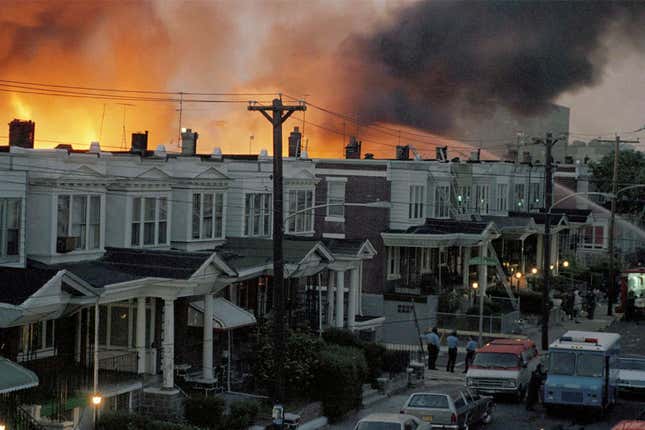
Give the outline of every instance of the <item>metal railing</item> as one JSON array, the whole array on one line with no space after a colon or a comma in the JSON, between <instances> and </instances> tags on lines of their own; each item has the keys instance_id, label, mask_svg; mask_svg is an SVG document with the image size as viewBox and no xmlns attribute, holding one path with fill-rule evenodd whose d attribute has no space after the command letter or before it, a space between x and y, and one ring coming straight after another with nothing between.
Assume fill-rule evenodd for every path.
<instances>
[{"instance_id":1,"label":"metal railing","mask_svg":"<svg viewBox=\"0 0 645 430\"><path fill-rule=\"evenodd\" d=\"M45 430L45 428L34 419L31 414L20 405L20 397L15 393L0 396L0 415L2 423L12 430Z\"/></svg>"}]
</instances>

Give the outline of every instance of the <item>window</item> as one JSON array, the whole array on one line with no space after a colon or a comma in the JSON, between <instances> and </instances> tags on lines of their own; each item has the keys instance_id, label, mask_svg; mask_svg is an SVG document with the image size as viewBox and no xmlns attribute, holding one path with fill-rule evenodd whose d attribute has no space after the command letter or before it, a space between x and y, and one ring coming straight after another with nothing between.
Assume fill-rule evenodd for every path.
<instances>
[{"instance_id":1,"label":"window","mask_svg":"<svg viewBox=\"0 0 645 430\"><path fill-rule=\"evenodd\" d=\"M575 369L576 357L574 353L566 352L551 352L549 359L549 373L555 375L574 375Z\"/></svg>"},{"instance_id":2,"label":"window","mask_svg":"<svg viewBox=\"0 0 645 430\"><path fill-rule=\"evenodd\" d=\"M410 185L409 192L409 219L418 219L423 218L424 214L424 185Z\"/></svg>"},{"instance_id":3,"label":"window","mask_svg":"<svg viewBox=\"0 0 645 430\"><path fill-rule=\"evenodd\" d=\"M586 248L602 249L605 248L604 226L600 225L595 225L593 226L585 226L583 232L583 246Z\"/></svg>"},{"instance_id":4,"label":"window","mask_svg":"<svg viewBox=\"0 0 645 430\"><path fill-rule=\"evenodd\" d=\"M313 205L313 190L290 190L288 196L289 204L287 232L292 233L302 233L313 232L313 220L314 212L310 209Z\"/></svg>"},{"instance_id":5,"label":"window","mask_svg":"<svg viewBox=\"0 0 645 430\"><path fill-rule=\"evenodd\" d=\"M515 184L515 202L516 210L524 209L526 205L524 192L524 184Z\"/></svg>"},{"instance_id":6,"label":"window","mask_svg":"<svg viewBox=\"0 0 645 430\"><path fill-rule=\"evenodd\" d=\"M596 377L602 377L604 372L604 362L605 360L603 355L579 354L578 355L576 374L579 376Z\"/></svg>"},{"instance_id":7,"label":"window","mask_svg":"<svg viewBox=\"0 0 645 430\"><path fill-rule=\"evenodd\" d=\"M345 213L345 209L344 205L345 201L345 181L335 180L328 178L327 181L327 216L329 217L344 218Z\"/></svg>"},{"instance_id":8,"label":"window","mask_svg":"<svg viewBox=\"0 0 645 430\"><path fill-rule=\"evenodd\" d=\"M508 209L508 184L497 184L496 209L499 213L506 213Z\"/></svg>"},{"instance_id":9,"label":"window","mask_svg":"<svg viewBox=\"0 0 645 430\"><path fill-rule=\"evenodd\" d=\"M413 312L413 308L412 305L397 305L397 312L400 313L411 313Z\"/></svg>"},{"instance_id":10,"label":"window","mask_svg":"<svg viewBox=\"0 0 645 430\"><path fill-rule=\"evenodd\" d=\"M538 209L542 207L542 198L541 183L531 183L529 192L530 194L530 209Z\"/></svg>"},{"instance_id":11,"label":"window","mask_svg":"<svg viewBox=\"0 0 645 430\"><path fill-rule=\"evenodd\" d=\"M430 408L433 409L449 409L449 405L448 396L441 394L414 394L410 399L406 407Z\"/></svg>"},{"instance_id":12,"label":"window","mask_svg":"<svg viewBox=\"0 0 645 430\"><path fill-rule=\"evenodd\" d=\"M435 186L435 209L434 213L436 218L447 218L449 215L449 186L445 185Z\"/></svg>"},{"instance_id":13,"label":"window","mask_svg":"<svg viewBox=\"0 0 645 430\"><path fill-rule=\"evenodd\" d=\"M482 214L489 214L489 184L477 184L476 187L476 198L475 202L477 211L477 213Z\"/></svg>"},{"instance_id":14,"label":"window","mask_svg":"<svg viewBox=\"0 0 645 430\"><path fill-rule=\"evenodd\" d=\"M20 255L20 237L21 215L21 199L0 199L0 241L1 245L0 252L0 259L13 259Z\"/></svg>"},{"instance_id":15,"label":"window","mask_svg":"<svg viewBox=\"0 0 645 430\"><path fill-rule=\"evenodd\" d=\"M42 353L50 353L46 355L53 355L55 331L55 320L46 320L22 326L18 336L18 359L22 361L32 359L43 357Z\"/></svg>"},{"instance_id":16,"label":"window","mask_svg":"<svg viewBox=\"0 0 645 430\"><path fill-rule=\"evenodd\" d=\"M398 277L400 274L400 247L388 247L387 250L388 261L388 265L387 269L388 277Z\"/></svg>"},{"instance_id":17,"label":"window","mask_svg":"<svg viewBox=\"0 0 645 430\"><path fill-rule=\"evenodd\" d=\"M57 235L59 238L68 237L75 237L75 250L82 250L97 249L100 247L101 223L101 199L99 195L78 195L58 195L57 222Z\"/></svg>"},{"instance_id":18,"label":"window","mask_svg":"<svg viewBox=\"0 0 645 430\"><path fill-rule=\"evenodd\" d=\"M192 232L192 238L204 240L223 238L223 215L224 197L223 193L193 193Z\"/></svg>"},{"instance_id":19,"label":"window","mask_svg":"<svg viewBox=\"0 0 645 430\"><path fill-rule=\"evenodd\" d=\"M137 313L137 299L105 305L101 305L99 309L99 344L109 348L115 347L118 348L130 348L136 346L137 328L136 329ZM152 307L150 302L146 301L146 317L144 345L148 347L152 341L151 329L153 324L152 311Z\"/></svg>"},{"instance_id":20,"label":"window","mask_svg":"<svg viewBox=\"0 0 645 430\"><path fill-rule=\"evenodd\" d=\"M471 207L471 186L461 186L459 189L459 193L457 197L457 201L458 211L461 214L465 214L470 213Z\"/></svg>"},{"instance_id":21,"label":"window","mask_svg":"<svg viewBox=\"0 0 645 430\"><path fill-rule=\"evenodd\" d=\"M167 197L133 197L132 202L131 233L131 245L136 247L145 246L166 245L168 242L168 236L167 232L168 228L168 201Z\"/></svg>"},{"instance_id":22,"label":"window","mask_svg":"<svg viewBox=\"0 0 645 430\"><path fill-rule=\"evenodd\" d=\"M244 223L244 236L270 236L272 223L272 195L269 193L257 193L253 194L245 194L245 200Z\"/></svg>"}]
</instances>

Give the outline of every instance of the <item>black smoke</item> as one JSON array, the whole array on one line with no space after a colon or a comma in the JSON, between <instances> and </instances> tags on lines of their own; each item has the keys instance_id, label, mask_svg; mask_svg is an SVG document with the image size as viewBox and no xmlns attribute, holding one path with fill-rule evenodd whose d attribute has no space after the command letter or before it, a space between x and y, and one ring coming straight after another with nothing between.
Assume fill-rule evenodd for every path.
<instances>
[{"instance_id":1,"label":"black smoke","mask_svg":"<svg viewBox=\"0 0 645 430\"><path fill-rule=\"evenodd\" d=\"M596 84L601 78L607 59L609 40L620 43L621 48L642 49L645 42L645 2L562 1L449 1L421 1L405 6L389 24L367 36L356 37L347 43L344 55L358 57L352 72L355 84L353 98L363 116L362 121L401 123L438 132L449 131L457 115L487 112L495 106L502 106L516 114L529 115L545 110L561 93Z\"/></svg>"}]
</instances>

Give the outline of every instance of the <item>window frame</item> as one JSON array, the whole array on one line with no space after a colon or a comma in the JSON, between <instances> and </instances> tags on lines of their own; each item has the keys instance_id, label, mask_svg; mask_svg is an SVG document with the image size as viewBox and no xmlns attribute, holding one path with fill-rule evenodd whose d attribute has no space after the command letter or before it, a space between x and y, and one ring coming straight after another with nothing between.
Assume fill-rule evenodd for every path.
<instances>
[{"instance_id":1,"label":"window frame","mask_svg":"<svg viewBox=\"0 0 645 430\"><path fill-rule=\"evenodd\" d=\"M136 349L136 343L137 319L136 313L138 309L137 299L128 299L127 302L117 302L105 304L100 306L99 326L104 327L105 332L99 335L99 346L103 347L110 350L131 350ZM112 313L113 309L127 309L127 314L128 324L126 345L116 345L112 343ZM146 300L145 308L146 310L146 321L144 333L145 338L144 342L145 348L150 348L154 340L154 300L150 301ZM105 315L105 320L102 319L103 315Z\"/></svg>"},{"instance_id":2,"label":"window frame","mask_svg":"<svg viewBox=\"0 0 645 430\"><path fill-rule=\"evenodd\" d=\"M425 184L410 184L409 189L408 219L413 220L419 220L424 218L425 214Z\"/></svg>"},{"instance_id":3,"label":"window frame","mask_svg":"<svg viewBox=\"0 0 645 430\"><path fill-rule=\"evenodd\" d=\"M129 222L130 228L129 248L150 248L170 245L170 234L169 230L170 226L170 212L171 208L169 195L165 194L161 195L138 194L132 196L130 200L130 206L131 210ZM154 200L154 219L146 219L146 201ZM152 231L154 238L153 243L146 243L145 233L147 224L152 226ZM161 224L165 224L165 237L166 241L162 243L159 241L160 233L159 228ZM166 204L164 220L160 218L161 210L160 208L162 200ZM139 207L138 214L138 219L135 219L135 202L138 202ZM134 243L135 235L138 239L138 243ZM135 233L135 225L139 233Z\"/></svg>"},{"instance_id":4,"label":"window frame","mask_svg":"<svg viewBox=\"0 0 645 430\"><path fill-rule=\"evenodd\" d=\"M102 217L103 207L102 193L58 193L56 196L56 238L63 237L78 237L73 234L74 224L74 203L75 199L81 198L85 200L84 211L84 221L81 225L81 235L84 231L84 242L80 237L76 248L69 252L92 252L102 249L103 235L103 221ZM90 227L97 225L92 223L92 202L98 202L99 206L98 211L99 221L97 247L90 247L89 232ZM61 198L68 198L66 229L65 235L61 235L59 231L60 217L59 219ZM58 255L63 253L56 252ZM83 246L78 245L83 244Z\"/></svg>"},{"instance_id":5,"label":"window frame","mask_svg":"<svg viewBox=\"0 0 645 430\"><path fill-rule=\"evenodd\" d=\"M435 218L450 218L450 184L437 184L434 188L434 214Z\"/></svg>"},{"instance_id":6,"label":"window frame","mask_svg":"<svg viewBox=\"0 0 645 430\"><path fill-rule=\"evenodd\" d=\"M508 210L508 188L509 188L507 183L498 183L496 189L497 193L496 194L496 210L500 213L505 214Z\"/></svg>"},{"instance_id":7,"label":"window frame","mask_svg":"<svg viewBox=\"0 0 645 430\"><path fill-rule=\"evenodd\" d=\"M225 230L224 226L225 220L225 205L226 200L224 191L193 191L191 194L192 198L191 211L191 231L190 235L191 241L204 241L223 240L225 236ZM205 235L206 227L205 219L207 219L205 215L207 207L206 201L210 199L210 217L211 221L210 230L210 236ZM195 220L199 223L197 238L195 234ZM197 200L199 204L198 214L195 213L196 208L195 203Z\"/></svg>"},{"instance_id":8,"label":"window frame","mask_svg":"<svg viewBox=\"0 0 645 430\"><path fill-rule=\"evenodd\" d=\"M20 331L18 341L17 361L21 362L39 359L53 356L57 354L55 337L56 333L56 328L55 319L48 320L44 320L20 326ZM32 349L30 343L32 342L31 338L35 325L40 325L41 334L40 347ZM50 346L47 341L48 336L47 334L50 321L51 322L51 331L52 329L51 340ZM25 346L27 346L28 350L25 350Z\"/></svg>"},{"instance_id":9,"label":"window frame","mask_svg":"<svg viewBox=\"0 0 645 430\"><path fill-rule=\"evenodd\" d=\"M387 264L386 271L388 280L393 280L401 278L400 267L400 247L393 246L387 246Z\"/></svg>"},{"instance_id":10,"label":"window frame","mask_svg":"<svg viewBox=\"0 0 645 430\"><path fill-rule=\"evenodd\" d=\"M264 193L244 193L244 207L242 215L242 232L244 237L269 237L272 235L273 217L273 204L272 193L262 192ZM256 205L259 202L260 206L259 211ZM256 220L260 223L256 225ZM256 230L258 233L254 233Z\"/></svg>"},{"instance_id":11,"label":"window frame","mask_svg":"<svg viewBox=\"0 0 645 430\"><path fill-rule=\"evenodd\" d=\"M312 208L315 206L315 189L309 188L292 188L287 191L287 209L285 218L286 224L285 232L288 234L313 234L315 231L315 225L314 221L315 209ZM303 193L303 208L300 207L300 194ZM298 214L292 216L293 212ZM298 227L300 223L301 228ZM295 200L293 197L295 194Z\"/></svg>"},{"instance_id":12,"label":"window frame","mask_svg":"<svg viewBox=\"0 0 645 430\"><path fill-rule=\"evenodd\" d=\"M22 226L23 199L19 197L0 198L0 262L19 262L23 246L22 241L23 224ZM17 220L17 228L9 228L10 208L10 203L14 203L17 204ZM15 230L16 236L16 252L9 254L9 232Z\"/></svg>"},{"instance_id":13,"label":"window frame","mask_svg":"<svg viewBox=\"0 0 645 430\"><path fill-rule=\"evenodd\" d=\"M480 183L475 185L475 203L476 213L481 214L489 214L490 210L490 184L484 183Z\"/></svg>"},{"instance_id":14,"label":"window frame","mask_svg":"<svg viewBox=\"0 0 645 430\"><path fill-rule=\"evenodd\" d=\"M345 216L346 190L347 178L333 177L327 177L325 178L327 186L326 191L326 205L327 203L325 221L340 222L345 222ZM342 199L337 195L332 196L333 187L339 187L336 191L339 195L342 194Z\"/></svg>"}]
</instances>

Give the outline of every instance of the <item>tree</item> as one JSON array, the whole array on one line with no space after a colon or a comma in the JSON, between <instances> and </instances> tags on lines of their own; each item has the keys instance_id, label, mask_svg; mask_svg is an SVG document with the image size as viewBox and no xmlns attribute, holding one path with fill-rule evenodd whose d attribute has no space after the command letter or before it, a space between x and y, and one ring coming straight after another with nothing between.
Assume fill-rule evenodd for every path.
<instances>
[{"instance_id":1,"label":"tree","mask_svg":"<svg viewBox=\"0 0 645 430\"><path fill-rule=\"evenodd\" d=\"M620 150L619 155L618 180L618 190L636 184L645 184L645 153L632 150ZM592 174L592 180L596 191L611 193L612 189L614 153L612 152L599 161L590 163ZM637 215L645 219L645 187L619 193L617 201L617 213ZM605 205L609 208L609 202Z\"/></svg>"}]
</instances>

